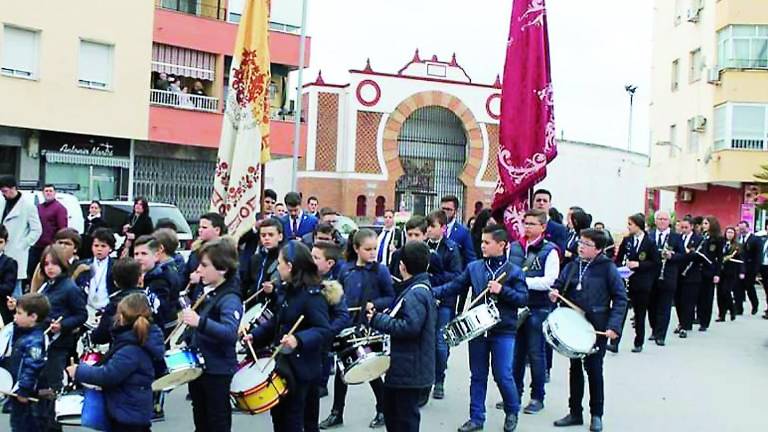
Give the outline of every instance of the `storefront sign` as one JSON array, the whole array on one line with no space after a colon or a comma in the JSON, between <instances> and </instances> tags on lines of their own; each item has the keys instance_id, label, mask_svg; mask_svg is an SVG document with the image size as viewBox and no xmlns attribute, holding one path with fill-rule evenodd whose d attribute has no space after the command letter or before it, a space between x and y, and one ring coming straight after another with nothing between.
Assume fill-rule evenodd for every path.
<instances>
[{"instance_id":1,"label":"storefront sign","mask_svg":"<svg viewBox=\"0 0 768 432\"><path fill-rule=\"evenodd\" d=\"M129 157L130 151L130 140L126 139L84 135L53 132L41 132L40 139L40 145L42 150L67 154L74 154L86 156L117 157Z\"/></svg>"},{"instance_id":2,"label":"storefront sign","mask_svg":"<svg viewBox=\"0 0 768 432\"><path fill-rule=\"evenodd\" d=\"M750 227L754 229L755 225L755 203L745 203L741 205L741 215L740 220L748 222Z\"/></svg>"}]
</instances>

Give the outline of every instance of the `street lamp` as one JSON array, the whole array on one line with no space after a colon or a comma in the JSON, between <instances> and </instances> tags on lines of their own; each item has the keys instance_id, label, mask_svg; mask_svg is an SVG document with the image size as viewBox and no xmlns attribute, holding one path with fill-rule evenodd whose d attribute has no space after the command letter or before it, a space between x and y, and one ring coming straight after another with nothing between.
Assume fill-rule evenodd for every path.
<instances>
[{"instance_id":1,"label":"street lamp","mask_svg":"<svg viewBox=\"0 0 768 432\"><path fill-rule=\"evenodd\" d=\"M635 93L638 87L630 84L625 85L625 90L628 94L630 99L629 115L628 136L628 150L631 151L632 139L633 101Z\"/></svg>"}]
</instances>

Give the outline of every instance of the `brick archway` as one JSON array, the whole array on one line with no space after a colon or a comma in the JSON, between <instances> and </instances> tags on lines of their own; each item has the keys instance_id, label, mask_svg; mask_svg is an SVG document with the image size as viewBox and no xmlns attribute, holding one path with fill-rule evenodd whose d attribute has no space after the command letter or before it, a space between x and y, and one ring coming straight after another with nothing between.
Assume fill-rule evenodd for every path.
<instances>
[{"instance_id":1,"label":"brick archway","mask_svg":"<svg viewBox=\"0 0 768 432\"><path fill-rule=\"evenodd\" d=\"M421 108L433 106L439 106L450 110L461 120L467 135L467 142L469 149L465 165L459 179L468 189L474 187L474 181L478 174L482 162L483 152L483 142L480 127L471 111L463 102L454 96L440 91L427 91L414 94L401 102L390 115L385 125L382 144L384 160L388 173L388 183L392 183L392 187L404 173L399 157L398 140L401 129L407 118L415 111Z\"/></svg>"}]
</instances>

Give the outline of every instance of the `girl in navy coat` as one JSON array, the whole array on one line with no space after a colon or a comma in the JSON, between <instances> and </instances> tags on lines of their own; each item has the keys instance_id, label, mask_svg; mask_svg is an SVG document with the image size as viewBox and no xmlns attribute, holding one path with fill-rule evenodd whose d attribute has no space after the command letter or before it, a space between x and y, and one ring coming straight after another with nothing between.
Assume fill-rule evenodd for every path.
<instances>
[{"instance_id":1,"label":"girl in navy coat","mask_svg":"<svg viewBox=\"0 0 768 432\"><path fill-rule=\"evenodd\" d=\"M112 329L113 343L105 358L98 365L90 366L83 364L66 367L68 374L77 382L101 387L104 395L108 420L112 432L137 432L150 430L153 411L153 397L151 385L155 377L155 366L163 361L164 346L162 333L158 326L151 324L152 313L146 298L143 294L135 293L123 299L118 305L116 326Z\"/></svg>"}]
</instances>

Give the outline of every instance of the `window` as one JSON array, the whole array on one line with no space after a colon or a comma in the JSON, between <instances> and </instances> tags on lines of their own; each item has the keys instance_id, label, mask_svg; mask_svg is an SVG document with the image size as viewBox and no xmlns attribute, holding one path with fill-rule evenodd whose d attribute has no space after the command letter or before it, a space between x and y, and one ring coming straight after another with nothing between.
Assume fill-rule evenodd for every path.
<instances>
[{"instance_id":1,"label":"window","mask_svg":"<svg viewBox=\"0 0 768 432\"><path fill-rule=\"evenodd\" d=\"M669 158L673 158L677 156L677 127L676 125L671 125L669 131L669 143L670 141L669 150Z\"/></svg>"},{"instance_id":2,"label":"window","mask_svg":"<svg viewBox=\"0 0 768 432\"><path fill-rule=\"evenodd\" d=\"M357 198L356 205L356 216L359 217L365 217L367 213L367 201L365 196L360 194Z\"/></svg>"},{"instance_id":3,"label":"window","mask_svg":"<svg viewBox=\"0 0 768 432\"><path fill-rule=\"evenodd\" d=\"M714 149L717 150L729 147L727 144L727 136L728 132L727 123L727 105L717 107L714 111Z\"/></svg>"},{"instance_id":4,"label":"window","mask_svg":"<svg viewBox=\"0 0 768 432\"><path fill-rule=\"evenodd\" d=\"M671 91L677 91L679 87L679 83L680 63L679 59L677 59L672 62L671 75Z\"/></svg>"},{"instance_id":5,"label":"window","mask_svg":"<svg viewBox=\"0 0 768 432\"><path fill-rule=\"evenodd\" d=\"M113 46L106 44L83 40L80 40L79 72L78 81L80 86L95 89L110 89L112 78Z\"/></svg>"},{"instance_id":6,"label":"window","mask_svg":"<svg viewBox=\"0 0 768 432\"><path fill-rule=\"evenodd\" d=\"M732 25L724 28L718 32L718 64L720 68L756 68L763 69L768 68L768 25Z\"/></svg>"},{"instance_id":7,"label":"window","mask_svg":"<svg viewBox=\"0 0 768 432\"><path fill-rule=\"evenodd\" d=\"M693 83L701 79L702 70L703 68L703 59L701 50L702 49L698 48L690 52L689 57L689 82Z\"/></svg>"},{"instance_id":8,"label":"window","mask_svg":"<svg viewBox=\"0 0 768 432\"><path fill-rule=\"evenodd\" d=\"M715 150L730 149L767 150L766 142L768 135L768 105L756 104L735 104L727 103L716 108L714 114L714 146Z\"/></svg>"},{"instance_id":9,"label":"window","mask_svg":"<svg viewBox=\"0 0 768 432\"><path fill-rule=\"evenodd\" d=\"M696 129L696 118L694 117L688 119L687 124L688 138L687 146L688 153L698 153L699 149L699 133Z\"/></svg>"},{"instance_id":10,"label":"window","mask_svg":"<svg viewBox=\"0 0 768 432\"><path fill-rule=\"evenodd\" d=\"M375 216L378 217L383 217L385 212L386 199L382 196L378 196L376 199Z\"/></svg>"},{"instance_id":11,"label":"window","mask_svg":"<svg viewBox=\"0 0 768 432\"><path fill-rule=\"evenodd\" d=\"M673 23L675 26L679 25L682 21L683 9L682 0L675 0L674 3L674 16Z\"/></svg>"},{"instance_id":12,"label":"window","mask_svg":"<svg viewBox=\"0 0 768 432\"><path fill-rule=\"evenodd\" d=\"M2 53L2 65L0 69L3 75L31 79L36 79L38 75L38 52L39 32L6 25L4 27Z\"/></svg>"},{"instance_id":13,"label":"window","mask_svg":"<svg viewBox=\"0 0 768 432\"><path fill-rule=\"evenodd\" d=\"M234 23L239 23L241 19L242 12L244 11L244 0L229 0L228 4L228 8L227 21Z\"/></svg>"}]
</instances>

